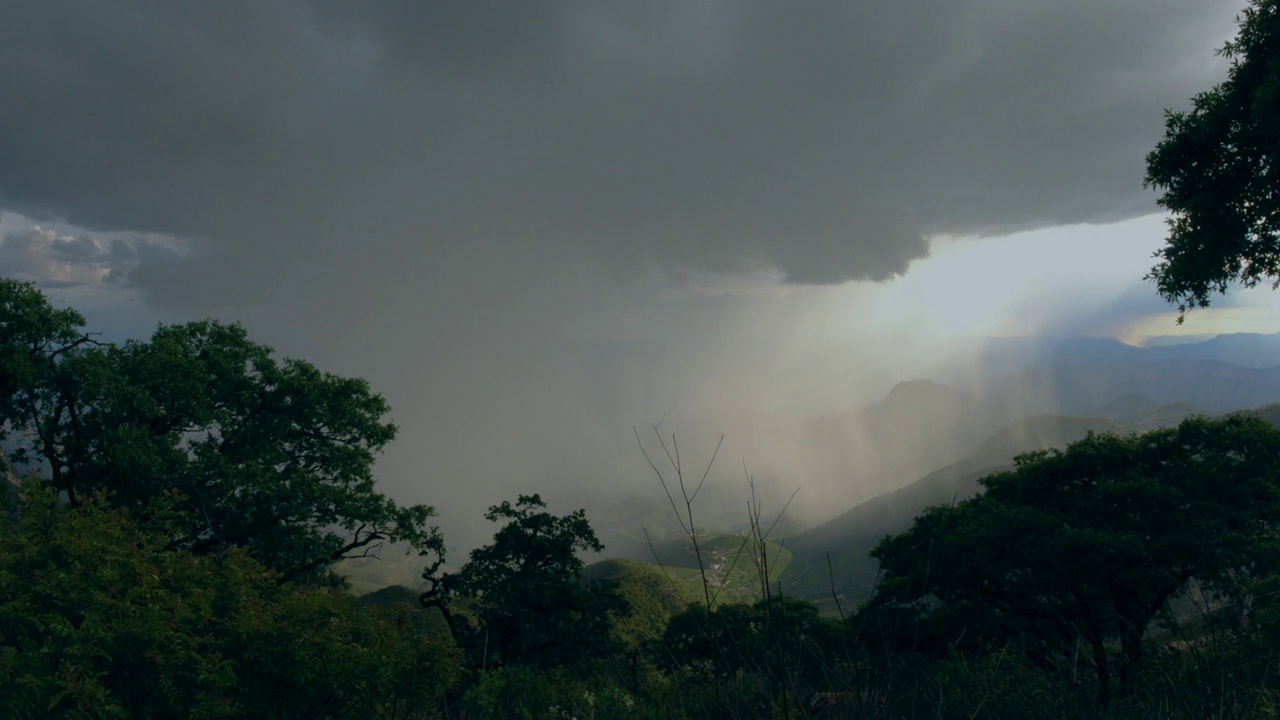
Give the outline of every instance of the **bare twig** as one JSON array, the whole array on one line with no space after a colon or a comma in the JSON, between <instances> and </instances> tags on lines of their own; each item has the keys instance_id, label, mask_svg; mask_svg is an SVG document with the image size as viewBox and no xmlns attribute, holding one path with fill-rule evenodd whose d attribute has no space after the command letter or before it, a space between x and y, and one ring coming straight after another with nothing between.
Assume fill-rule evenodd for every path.
<instances>
[{"instance_id":1,"label":"bare twig","mask_svg":"<svg viewBox=\"0 0 1280 720\"><path fill-rule=\"evenodd\" d=\"M831 594L835 603L839 615L841 619L842 624L846 623L847 619L841 605L834 581L834 576L830 553L826 552L825 554L827 562L830 587Z\"/></svg>"}]
</instances>

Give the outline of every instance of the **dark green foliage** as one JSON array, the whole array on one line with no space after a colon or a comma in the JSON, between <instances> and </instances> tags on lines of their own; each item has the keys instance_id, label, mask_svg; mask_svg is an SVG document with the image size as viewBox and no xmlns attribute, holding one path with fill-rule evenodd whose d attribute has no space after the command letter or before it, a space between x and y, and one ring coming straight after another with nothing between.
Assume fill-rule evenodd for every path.
<instances>
[{"instance_id":1,"label":"dark green foliage","mask_svg":"<svg viewBox=\"0 0 1280 720\"><path fill-rule=\"evenodd\" d=\"M685 610L694 596L680 592L664 574L665 570L653 565L632 560L611 559L584 568L583 581L601 580L615 583L617 592L625 599L631 609L629 614L614 617L613 631L628 649L635 649L661 638L672 616Z\"/></svg>"},{"instance_id":2,"label":"dark green foliage","mask_svg":"<svg viewBox=\"0 0 1280 720\"><path fill-rule=\"evenodd\" d=\"M42 452L55 450L57 421L40 419L50 411L67 416L69 422L79 408L63 399L77 391L84 381L77 376L75 364L66 362L81 347L95 344L91 337L82 333L84 318L73 309L55 309L45 296L30 284L0 278L0 442L5 443L6 461L24 464L33 458L40 459ZM63 471L60 463L50 469L55 476Z\"/></svg>"},{"instance_id":3,"label":"dark green foliage","mask_svg":"<svg viewBox=\"0 0 1280 720\"><path fill-rule=\"evenodd\" d=\"M422 611L405 607L361 610L349 594L331 589L285 587L256 603L252 603L235 617L234 634L223 652L234 662L242 685L236 686L236 704L242 717L269 718L396 718L435 717L446 692L454 685L459 669L457 653L448 641L437 633L424 632L415 621Z\"/></svg>"},{"instance_id":4,"label":"dark green foliage","mask_svg":"<svg viewBox=\"0 0 1280 720\"><path fill-rule=\"evenodd\" d=\"M241 553L216 561L163 551L167 537L139 532L123 513L107 511L95 500L74 511L58 511L51 493L29 487L16 519L0 523L0 692L0 716L17 717L71 717L84 713L91 717L181 717L184 711L208 717L231 717L221 699L234 686L236 675L231 663L214 651L215 640L202 630L207 624L236 610L241 594L259 594L264 579Z\"/></svg>"},{"instance_id":5,"label":"dark green foliage","mask_svg":"<svg viewBox=\"0 0 1280 720\"><path fill-rule=\"evenodd\" d=\"M546 505L538 495L520 496L514 506L508 501L490 508L484 517L493 522L505 521L491 544L473 551L467 564L457 573L436 576L437 564L423 574L433 587L421 598L424 605L441 608L474 664L483 668L509 664L525 664L543 667L563 666L615 653L620 647L611 630L611 618L631 611L612 583L598 580L585 585L579 578L584 565L576 553L588 550L599 552L602 548L581 509L563 517L540 511ZM465 614L454 614L454 604L466 610Z\"/></svg>"},{"instance_id":6,"label":"dark green foliage","mask_svg":"<svg viewBox=\"0 0 1280 720\"><path fill-rule=\"evenodd\" d=\"M437 638L450 638L450 630L439 613L431 612L421 607L419 601L420 593L410 588L398 585L393 585L359 596L356 601L357 606L363 608L372 608L403 615L417 632L427 634Z\"/></svg>"},{"instance_id":7,"label":"dark green foliage","mask_svg":"<svg viewBox=\"0 0 1280 720\"><path fill-rule=\"evenodd\" d=\"M29 484L10 519L0 519L0 718L401 718L430 716L441 693L452 681L458 665L450 649L438 639L414 631L406 612L364 612L347 593L323 588L280 585L271 572L238 549L215 555L168 549L170 533L161 526L171 515L163 498L154 503L151 524L139 525L125 510L110 508L100 496L86 496L78 508L59 507L51 491Z\"/></svg>"},{"instance_id":8,"label":"dark green foliage","mask_svg":"<svg viewBox=\"0 0 1280 720\"><path fill-rule=\"evenodd\" d=\"M533 718L593 720L622 720L626 718L661 717L645 711L629 694L614 685L586 682L571 677L560 669L537 669L525 666L512 665L481 673L475 685L463 696L462 707L466 718L482 720L514 718Z\"/></svg>"},{"instance_id":9,"label":"dark green foliage","mask_svg":"<svg viewBox=\"0 0 1280 720\"><path fill-rule=\"evenodd\" d=\"M663 637L654 647L657 665L682 682L682 693L702 704L710 700L704 693L711 688L714 697L729 696L718 711L714 707L702 709L708 717L750 717L805 716L811 711L806 702L816 692L848 688L853 674L843 622L820 616L816 607L802 600L782 595L751 605L735 604L718 606L709 612L704 605L695 605L672 618Z\"/></svg>"},{"instance_id":10,"label":"dark green foliage","mask_svg":"<svg viewBox=\"0 0 1280 720\"><path fill-rule=\"evenodd\" d=\"M671 668L687 668L698 673L723 677L733 677L748 672L781 673L777 663L787 662L789 671L805 675L816 674L822 667L838 661L842 633L838 622L820 616L816 607L802 600L783 596L750 605L723 605L708 612L704 606L695 605L671 619L663 636L661 664Z\"/></svg>"},{"instance_id":11,"label":"dark green foliage","mask_svg":"<svg viewBox=\"0 0 1280 720\"><path fill-rule=\"evenodd\" d=\"M333 563L377 547L384 541L403 541L422 554L441 552L443 539L429 521L434 511L426 506L401 507L375 490L371 469L378 452L395 436L395 427L384 419L390 408L364 381L325 374L303 360L275 360L270 349L249 340L243 327L208 321L160 327L149 342L130 341L122 345L99 344L81 333L82 318L71 310L55 310L33 286L0 279L0 383L10 390L0 395L0 426L13 464L38 463L48 471L51 484L75 506L86 495L106 490L111 503L141 511L156 497L174 490L178 493L174 546L202 554L239 546L289 579L322 578Z\"/></svg>"},{"instance_id":12,"label":"dark green foliage","mask_svg":"<svg viewBox=\"0 0 1280 720\"><path fill-rule=\"evenodd\" d=\"M1102 702L1093 683L1081 682L1082 675L1091 671L1087 652L1048 673L1016 645L994 646L979 655L955 653L939 660L908 653L895 653L884 665L873 669L875 690L866 694L866 701L828 714L809 717L866 718L928 718L934 720L996 720L1005 718L1131 720L1147 719L1216 720L1275 717L1280 689L1276 673L1280 666L1275 649L1262 635L1222 632L1198 637L1194 642L1155 648L1122 694Z\"/></svg>"},{"instance_id":13,"label":"dark green foliage","mask_svg":"<svg viewBox=\"0 0 1280 720\"><path fill-rule=\"evenodd\" d=\"M1237 417L1219 421L1188 419L1177 428L1133 436L1093 435L1060 451L1042 451L1018 457L1016 470L984 478L985 494L955 505L930 508L907 533L883 541L873 553L881 562L885 578L873 605L899 614L905 607L914 617L909 635L913 644L933 633L935 649L959 643L965 633L998 644L1017 638L1039 647L1041 656L1072 654L1080 641L1090 649L1104 693L1111 682L1105 644L1118 639L1122 652L1121 676L1130 677L1144 653L1144 637L1152 621L1193 578L1224 596L1244 600L1247 579L1274 568L1276 542L1280 535L1280 431L1256 418ZM872 626L903 625L880 617Z\"/></svg>"},{"instance_id":14,"label":"dark green foliage","mask_svg":"<svg viewBox=\"0 0 1280 720\"><path fill-rule=\"evenodd\" d=\"M1160 261L1147 277L1155 281L1162 297L1185 310L1209 305L1211 292L1225 293L1230 283L1238 281L1251 288L1264 279L1280 281L1280 185L1276 171L1280 164L1280 4L1275 0L1251 0L1243 15L1238 35L1221 50L1231 63L1228 80L1194 98L1191 112L1167 112L1165 137L1147 159L1146 185L1163 191L1158 203L1172 213L1168 244L1156 254Z\"/></svg>"}]
</instances>

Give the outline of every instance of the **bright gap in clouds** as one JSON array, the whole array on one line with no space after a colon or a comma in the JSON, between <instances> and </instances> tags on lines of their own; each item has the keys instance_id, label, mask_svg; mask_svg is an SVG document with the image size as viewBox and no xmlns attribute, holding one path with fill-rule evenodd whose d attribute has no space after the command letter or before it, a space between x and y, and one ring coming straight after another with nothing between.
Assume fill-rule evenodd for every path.
<instances>
[{"instance_id":1,"label":"bright gap in clouds","mask_svg":"<svg viewBox=\"0 0 1280 720\"><path fill-rule=\"evenodd\" d=\"M1172 315L1160 314L1137 320L1129 328L1129 334L1119 336L1122 341L1137 345L1161 345L1200 341L1222 334L1245 333L1257 333L1268 334L1280 333L1280 307L1268 286L1238 291L1240 303L1250 303L1236 307L1212 307L1195 311L1187 315L1182 326L1170 327Z\"/></svg>"},{"instance_id":2,"label":"bright gap in clouds","mask_svg":"<svg viewBox=\"0 0 1280 720\"><path fill-rule=\"evenodd\" d=\"M1183 326L1176 323L1177 312L1158 298L1154 284L1142 279L1156 262L1152 255L1163 244L1167 229L1160 214L1109 225L1077 225L1035 230L997 238L936 238L930 257L916 262L902 279L883 285L851 284L843 288L844 311L868 332L909 330L910 334L946 340L980 337L1110 337L1135 345L1181 338L1189 341L1223 333L1245 332L1280 333L1280 296L1268 288L1234 289L1228 295L1215 297L1213 307L1189 313Z\"/></svg>"}]
</instances>

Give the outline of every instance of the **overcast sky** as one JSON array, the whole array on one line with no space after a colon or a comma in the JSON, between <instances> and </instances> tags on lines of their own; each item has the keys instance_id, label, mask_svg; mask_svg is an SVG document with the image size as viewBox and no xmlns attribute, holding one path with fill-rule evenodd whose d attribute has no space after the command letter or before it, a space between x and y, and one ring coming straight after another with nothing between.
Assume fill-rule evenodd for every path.
<instances>
[{"instance_id":1,"label":"overcast sky","mask_svg":"<svg viewBox=\"0 0 1280 720\"><path fill-rule=\"evenodd\" d=\"M987 334L1106 335L1135 342L1176 331L1168 311L1141 280L1164 236L1153 193L1142 188L1144 157L1162 133L1163 114L1224 77L1225 63L1213 52L1235 32L1236 3L1200 0L728 1L492 0L352 3L340 0L0 1L0 273L34 280L115 336L145 334L154 323L212 316L241 321L262 341L334 371L366 377L391 400L403 433L381 468L392 494L469 517L518 491L597 485L652 490L629 429L662 417L800 416L877 399L950 336ZM1177 331L1272 330L1269 293L1235 295ZM744 442L730 452L749 459L761 450ZM680 427L713 439L716 427Z\"/></svg>"}]
</instances>

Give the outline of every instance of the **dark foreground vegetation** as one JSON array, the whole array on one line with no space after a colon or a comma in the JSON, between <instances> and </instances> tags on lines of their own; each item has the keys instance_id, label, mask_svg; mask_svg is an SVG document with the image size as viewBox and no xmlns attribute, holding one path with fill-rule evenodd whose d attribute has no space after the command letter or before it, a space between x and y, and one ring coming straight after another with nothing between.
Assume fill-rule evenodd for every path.
<instances>
[{"instance_id":1,"label":"dark foreground vegetation","mask_svg":"<svg viewBox=\"0 0 1280 720\"><path fill-rule=\"evenodd\" d=\"M536 494L493 506L485 517L496 524L493 541L451 568L429 507L402 507L376 492L370 471L377 449L394 435L385 403L362 382L327 376L301 361L278 361L237 327L208 322L160 328L149 342L104 345L82 331L83 320L26 284L0 279L0 371L5 481L0 494L0 717L19 718L515 718L1265 717L1275 715L1280 684L1280 431L1259 417L1191 418L1174 428L1137 435L1092 435L1066 449L1023 455L1013 471L988 476L980 495L926 511L907 532L880 542L881 579L871 602L833 616L782 592L777 578L786 560L753 502L743 538L707 537L696 525L698 491L671 454L665 481L695 562L688 569L614 560L586 570L578 554L602 549L583 511L554 516ZM393 541L409 548L424 569L421 590L391 587L357 599L335 568ZM753 578L755 602L744 602L743 578Z\"/></svg>"},{"instance_id":2,"label":"dark foreground vegetation","mask_svg":"<svg viewBox=\"0 0 1280 720\"><path fill-rule=\"evenodd\" d=\"M881 579L870 603L825 617L811 603L782 594L776 579L785 560L755 504L743 538L711 538L698 531L694 486L675 462L664 476L695 561L691 569L615 561L585 571L578 553L602 549L583 511L554 516L536 494L493 506L494 540L451 570L429 507L402 507L376 492L370 471L377 449L394 435L385 403L362 382L327 376L301 361L278 361L237 327L208 322L160 328L149 342L104 345L82 331L83 320L28 285L0 279L0 347L5 481L0 518L0 716L20 718L365 718L1260 717L1275 714L1280 677L1280 431L1259 417L1191 418L1174 428L1137 435L1092 435L1066 449L1021 455L1014 470L989 476L979 496L927 510L907 532L880 542ZM356 599L335 569L344 558L359 557L391 541L402 542L423 566L424 589L390 588ZM754 577L756 602L724 586Z\"/></svg>"},{"instance_id":3,"label":"dark foreground vegetation","mask_svg":"<svg viewBox=\"0 0 1280 720\"><path fill-rule=\"evenodd\" d=\"M394 436L386 402L362 381L330 376L299 360L278 360L237 326L205 322L159 328L150 341L107 344L84 332L84 319L21 282L0 283L0 718L1239 718L1280 716L1280 431L1259 417L1189 418L1176 427L1143 434L1094 434L1066 448L1021 455L1012 470L987 476L978 495L926 510L905 533L883 539L871 554L882 564L874 596L860 608L842 608L831 569L835 616L781 592L778 548L754 503L738 548L699 533L691 488L671 453L673 478L662 477L697 563L681 576L657 565L619 561L585 569L577 554L602 548L583 511L553 516L537 494L492 506L486 518L498 524L492 543L451 568L429 506L401 506L377 492L371 472L376 455ZM1163 296L1187 312L1236 281L1249 285L1280 276L1280 213L1273 170L1280 156L1280 2L1253 0L1226 54L1234 63L1228 80L1167 119L1167 136L1149 159L1147 180L1172 215L1170 240L1151 276ZM336 567L387 547L407 547L424 569L422 590L392 587L356 599ZM752 571L754 603L723 587L739 562Z\"/></svg>"}]
</instances>

